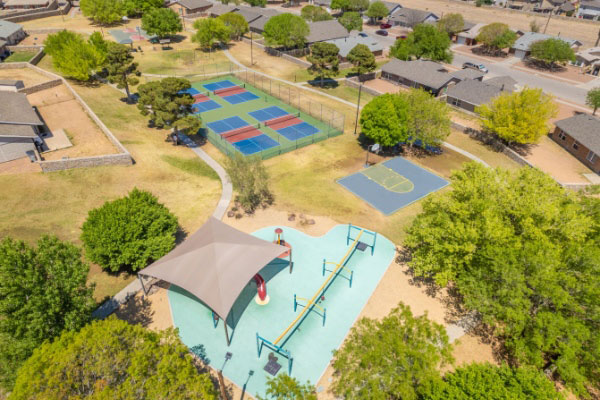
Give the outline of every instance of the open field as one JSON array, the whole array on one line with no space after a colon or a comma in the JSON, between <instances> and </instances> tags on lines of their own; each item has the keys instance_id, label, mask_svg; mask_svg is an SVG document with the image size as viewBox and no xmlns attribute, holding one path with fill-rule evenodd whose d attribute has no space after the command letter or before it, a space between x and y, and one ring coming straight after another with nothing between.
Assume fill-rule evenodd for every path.
<instances>
[{"instance_id":1,"label":"open field","mask_svg":"<svg viewBox=\"0 0 600 400\"><path fill-rule=\"evenodd\" d=\"M13 69L0 69L0 79L7 79L22 80L25 87L33 86L50 80L48 77L28 68L17 68Z\"/></svg>"},{"instance_id":2,"label":"open field","mask_svg":"<svg viewBox=\"0 0 600 400\"><path fill-rule=\"evenodd\" d=\"M341 99L355 103L358 101L359 90L355 88L345 85L342 81L336 86L329 86L325 85L321 87L317 85L313 85L307 86L312 88L337 97L341 98ZM374 98L374 96L364 91L361 94L361 106L363 106L367 103Z\"/></svg>"},{"instance_id":3,"label":"open field","mask_svg":"<svg viewBox=\"0 0 600 400\"><path fill-rule=\"evenodd\" d=\"M23 25L25 30L34 29L58 28L76 31L82 33L91 33L94 31L101 31L101 27L92 23L80 13L76 13L68 15L48 17L29 21L20 22L19 24ZM105 38L111 36L107 34L107 30L117 28L121 29L127 27L134 28L141 25L141 19L131 19L125 23L121 23L110 28L103 27Z\"/></svg>"}]
</instances>

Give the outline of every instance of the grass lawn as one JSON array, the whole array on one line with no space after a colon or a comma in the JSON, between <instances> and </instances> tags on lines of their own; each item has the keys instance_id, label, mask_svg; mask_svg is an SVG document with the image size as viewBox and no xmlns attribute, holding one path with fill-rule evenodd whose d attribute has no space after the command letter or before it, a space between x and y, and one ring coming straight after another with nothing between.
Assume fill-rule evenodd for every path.
<instances>
[{"instance_id":1,"label":"grass lawn","mask_svg":"<svg viewBox=\"0 0 600 400\"><path fill-rule=\"evenodd\" d=\"M139 68L142 73L189 76L203 74L211 74L217 72L221 72L230 68L230 63L222 51L218 51L207 53L195 48L196 46L191 43L186 43L176 44L172 50L161 50L160 46L156 46L154 51L149 47L142 53L138 52L134 54L136 60L139 64Z\"/></svg>"},{"instance_id":2,"label":"grass lawn","mask_svg":"<svg viewBox=\"0 0 600 400\"><path fill-rule=\"evenodd\" d=\"M324 85L323 89L318 85L304 85L306 86L340 98L344 100L349 101L353 103L357 103L359 90L355 88L345 85L342 81L335 87ZM363 106L376 97L362 90L361 97L361 106Z\"/></svg>"},{"instance_id":3,"label":"grass lawn","mask_svg":"<svg viewBox=\"0 0 600 400\"><path fill-rule=\"evenodd\" d=\"M5 59L4 62L28 62L36 53L37 55L37 51L16 51L18 52L13 52L10 56Z\"/></svg>"}]
</instances>

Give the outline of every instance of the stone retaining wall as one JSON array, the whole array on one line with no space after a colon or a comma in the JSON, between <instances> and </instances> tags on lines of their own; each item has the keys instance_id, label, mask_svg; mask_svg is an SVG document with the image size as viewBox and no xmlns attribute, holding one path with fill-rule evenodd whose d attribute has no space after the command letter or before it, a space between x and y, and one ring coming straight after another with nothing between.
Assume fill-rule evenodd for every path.
<instances>
[{"instance_id":1,"label":"stone retaining wall","mask_svg":"<svg viewBox=\"0 0 600 400\"><path fill-rule=\"evenodd\" d=\"M350 78L346 78L344 81L345 85L358 89L361 85L359 82L358 77L354 77ZM367 87L363 85L362 87L362 91L363 91L370 94L374 96L378 96L382 94L382 93L374 89Z\"/></svg>"},{"instance_id":2,"label":"stone retaining wall","mask_svg":"<svg viewBox=\"0 0 600 400\"><path fill-rule=\"evenodd\" d=\"M82 168L111 165L132 165L132 159L128 152L127 154L122 153L120 154L114 154L98 156L64 159L58 160L40 161L39 164L43 172L52 172L77 168Z\"/></svg>"},{"instance_id":3,"label":"stone retaining wall","mask_svg":"<svg viewBox=\"0 0 600 400\"><path fill-rule=\"evenodd\" d=\"M28 87L19 90L19 92L26 94L31 94L44 90L54 87L59 86L63 83L62 80L58 79L54 79L54 80L49 81Z\"/></svg>"},{"instance_id":4,"label":"stone retaining wall","mask_svg":"<svg viewBox=\"0 0 600 400\"><path fill-rule=\"evenodd\" d=\"M65 30L64 28L42 28L40 29L26 29L25 31L28 35L41 34L45 34L56 33Z\"/></svg>"},{"instance_id":5,"label":"stone retaining wall","mask_svg":"<svg viewBox=\"0 0 600 400\"><path fill-rule=\"evenodd\" d=\"M6 17L2 19L15 23L29 21L49 17L53 16L64 15L68 13L71 7L70 4L66 3L68 4L61 8L50 9L48 8L43 11L36 11L36 9L29 10L30 13L23 15Z\"/></svg>"}]
</instances>

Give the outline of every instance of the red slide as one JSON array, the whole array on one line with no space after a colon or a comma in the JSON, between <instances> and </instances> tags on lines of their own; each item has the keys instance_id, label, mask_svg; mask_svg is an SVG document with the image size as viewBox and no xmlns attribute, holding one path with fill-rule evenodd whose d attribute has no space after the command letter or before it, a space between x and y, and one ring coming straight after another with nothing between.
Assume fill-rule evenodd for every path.
<instances>
[{"instance_id":1,"label":"red slide","mask_svg":"<svg viewBox=\"0 0 600 400\"><path fill-rule=\"evenodd\" d=\"M254 276L254 280L257 285L257 291L259 298L261 301L265 301L267 294L266 287L266 283L265 281L259 273Z\"/></svg>"}]
</instances>

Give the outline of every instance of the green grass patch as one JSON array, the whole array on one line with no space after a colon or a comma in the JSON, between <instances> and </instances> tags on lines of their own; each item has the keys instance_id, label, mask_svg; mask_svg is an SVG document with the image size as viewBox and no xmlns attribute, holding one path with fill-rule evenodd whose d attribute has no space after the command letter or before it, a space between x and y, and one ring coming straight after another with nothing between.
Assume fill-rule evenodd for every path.
<instances>
[{"instance_id":1,"label":"green grass patch","mask_svg":"<svg viewBox=\"0 0 600 400\"><path fill-rule=\"evenodd\" d=\"M206 177L214 180L218 180L219 178L216 172L205 163L198 158L185 158L177 156L169 155L162 155L161 159L170 165L180 170L193 175Z\"/></svg>"},{"instance_id":2,"label":"green grass patch","mask_svg":"<svg viewBox=\"0 0 600 400\"><path fill-rule=\"evenodd\" d=\"M6 58L4 62L29 62L30 59L38 53L35 51L19 51L17 52L13 52L10 56Z\"/></svg>"},{"instance_id":3,"label":"green grass patch","mask_svg":"<svg viewBox=\"0 0 600 400\"><path fill-rule=\"evenodd\" d=\"M349 101L353 103L357 103L359 90L355 88L346 85L341 82L338 86L334 87L329 87L325 86L322 88L318 86L307 86L316 89L324 93L335 96L344 100ZM374 98L374 96L362 90L361 97L361 105L364 105Z\"/></svg>"}]
</instances>

